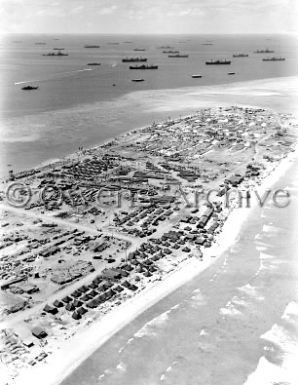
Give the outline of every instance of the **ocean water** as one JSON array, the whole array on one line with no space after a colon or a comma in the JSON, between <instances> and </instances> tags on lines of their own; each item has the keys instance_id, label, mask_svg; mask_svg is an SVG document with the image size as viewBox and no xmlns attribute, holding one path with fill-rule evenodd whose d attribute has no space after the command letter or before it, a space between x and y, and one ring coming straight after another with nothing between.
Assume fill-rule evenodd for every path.
<instances>
[{"instance_id":1,"label":"ocean water","mask_svg":"<svg viewBox=\"0 0 298 385\"><path fill-rule=\"evenodd\" d=\"M94 145L125 131L181 114L193 111L201 105L207 105L213 101L205 94L192 99L187 108L185 104L185 93L192 89L201 89L214 85L268 78L274 78L294 75L298 73L298 61L295 38L285 36L269 36L265 35L245 36L200 35L194 36L114 36L92 35L13 35L0 40L0 87L0 143L1 163L0 176L7 175L9 163L17 171L32 167L53 158L59 158L74 151L80 146L89 146ZM148 64L158 64L159 69L150 71L134 71L128 69L129 64L121 62L122 57L143 56L148 58ZM262 57L271 55L254 54L253 50L269 48L275 51L273 55L286 57L286 62L263 62ZM171 93L162 91L171 88L178 101L173 109L161 108L156 104L155 97L160 97L161 105L166 101ZM159 49L160 45L169 45L183 53L189 54L189 58L170 58ZM228 66L205 66L205 60L231 58L233 63ZM70 54L66 57L45 57L41 55L55 48L65 48L65 52ZM27 84L40 86L37 91L26 92L20 89ZM232 58L232 54L241 52L248 53L249 58ZM100 44L100 49L85 49L84 44ZM88 62L100 62L102 66L94 67L88 66ZM190 75L199 73L204 76L200 79L192 79ZM130 80L141 77L146 80L141 83L135 83ZM145 48L145 52L135 52L134 48ZM234 76L227 75L231 71L236 72ZM35 45L41 41L46 45ZM204 45L207 41L214 45ZM259 94L259 100L264 96Z\"/></svg>"},{"instance_id":2,"label":"ocean water","mask_svg":"<svg viewBox=\"0 0 298 385\"><path fill-rule=\"evenodd\" d=\"M278 188L287 188L291 193L291 204L286 208L278 208L269 203L262 208L258 207L253 209L243 226L235 243L209 268L190 282L177 290L144 313L107 342L76 369L61 385L69 385L213 385L227 384L232 385L297 385L298 381L297 359L298 355L298 286L297 237L298 223L297 219L298 207L298 160L296 159L287 171L273 187Z\"/></svg>"}]
</instances>

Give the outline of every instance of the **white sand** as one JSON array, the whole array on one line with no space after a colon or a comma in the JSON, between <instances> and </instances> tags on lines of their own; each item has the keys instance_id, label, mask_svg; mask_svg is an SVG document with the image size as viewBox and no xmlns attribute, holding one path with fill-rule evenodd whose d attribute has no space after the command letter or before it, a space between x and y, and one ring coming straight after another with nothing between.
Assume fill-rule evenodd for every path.
<instances>
[{"instance_id":1,"label":"white sand","mask_svg":"<svg viewBox=\"0 0 298 385\"><path fill-rule=\"evenodd\" d=\"M190 111L194 111L201 108L236 105L244 106L272 108L277 111L286 112L292 112L297 110L298 90L298 76L288 76L290 77L271 78L225 84L214 85L195 87L188 87L177 89L164 89L152 91L139 91L128 94L124 96L120 99L121 104L133 104L138 103L143 110L152 113L159 111L171 114L172 113L177 115L177 111L183 111L184 114Z\"/></svg>"},{"instance_id":2,"label":"white sand","mask_svg":"<svg viewBox=\"0 0 298 385\"><path fill-rule=\"evenodd\" d=\"M161 281L152 285L131 299L125 302L118 307L112 310L100 320L96 321L71 339L63 343L60 350L48 357L46 363L22 372L17 378L14 383L16 385L39 385L41 380L44 385L54 385L58 384L75 369L89 356L101 346L116 333L142 313L166 296L192 279L212 264L229 247L234 243L236 238L240 231L243 224L252 212L252 209L243 208L236 209L230 214L223 227L223 230L217 239L217 242L205 253L203 261L195 260L190 261L184 265L181 269L173 273ZM269 176L265 178L262 184L258 189L260 193L274 184L285 172L289 168L297 154L297 150L283 160ZM207 256L217 255L217 258L211 258ZM257 206L256 200L252 205Z\"/></svg>"}]
</instances>

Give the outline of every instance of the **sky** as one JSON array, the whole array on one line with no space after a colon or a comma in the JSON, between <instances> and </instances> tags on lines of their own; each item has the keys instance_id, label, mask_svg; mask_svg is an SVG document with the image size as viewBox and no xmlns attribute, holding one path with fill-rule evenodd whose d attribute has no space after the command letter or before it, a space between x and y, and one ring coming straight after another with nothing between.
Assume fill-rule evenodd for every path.
<instances>
[{"instance_id":1,"label":"sky","mask_svg":"<svg viewBox=\"0 0 298 385\"><path fill-rule=\"evenodd\" d=\"M115 33L132 34L158 34L237 33L298 33L298 0L0 0L0 33L98 33L111 34Z\"/></svg>"}]
</instances>

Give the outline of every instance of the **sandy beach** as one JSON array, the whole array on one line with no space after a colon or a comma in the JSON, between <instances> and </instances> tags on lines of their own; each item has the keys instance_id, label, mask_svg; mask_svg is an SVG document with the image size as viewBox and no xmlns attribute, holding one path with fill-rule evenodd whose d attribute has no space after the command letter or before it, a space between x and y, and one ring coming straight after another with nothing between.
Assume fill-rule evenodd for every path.
<instances>
[{"instance_id":1,"label":"sandy beach","mask_svg":"<svg viewBox=\"0 0 298 385\"><path fill-rule=\"evenodd\" d=\"M100 320L89 326L75 336L69 341L64 342L60 347L59 351L48 357L45 364L22 373L18 377L14 384L21 385L29 385L39 384L42 378L45 385L57 385L86 359L90 355L107 341L112 336L150 307L195 277L207 268L219 258L225 250L232 246L244 223L258 202L254 201L250 209L242 208L233 210L224 224L223 230L218 237L215 243L204 256L204 261L192 261L187 263L177 271L166 277L163 281L153 284L137 295L111 311ZM290 166L297 154L297 149L280 163L263 181L262 185L257 187L260 194L272 185L277 182L280 177Z\"/></svg>"},{"instance_id":2,"label":"sandy beach","mask_svg":"<svg viewBox=\"0 0 298 385\"><path fill-rule=\"evenodd\" d=\"M176 113L182 111L196 110L194 109L222 105L231 105L235 104L243 106L260 107L270 108L283 112L292 111L298 96L297 90L298 76L287 76L289 77L272 78L224 84L213 86L191 87L179 89L165 90L160 90L153 92L141 91L132 93L123 97L123 103L127 99L131 104L137 100L144 105L145 111L155 112Z\"/></svg>"}]
</instances>

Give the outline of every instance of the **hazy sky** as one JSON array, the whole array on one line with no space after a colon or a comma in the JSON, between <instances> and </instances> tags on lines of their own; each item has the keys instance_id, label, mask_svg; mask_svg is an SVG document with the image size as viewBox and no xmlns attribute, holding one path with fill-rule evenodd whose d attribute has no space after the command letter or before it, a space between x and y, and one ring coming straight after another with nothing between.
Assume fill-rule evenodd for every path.
<instances>
[{"instance_id":1,"label":"hazy sky","mask_svg":"<svg viewBox=\"0 0 298 385\"><path fill-rule=\"evenodd\" d=\"M0 0L0 32L26 32L67 33L189 33L297 33L298 0Z\"/></svg>"}]
</instances>

